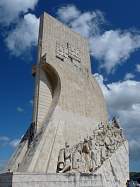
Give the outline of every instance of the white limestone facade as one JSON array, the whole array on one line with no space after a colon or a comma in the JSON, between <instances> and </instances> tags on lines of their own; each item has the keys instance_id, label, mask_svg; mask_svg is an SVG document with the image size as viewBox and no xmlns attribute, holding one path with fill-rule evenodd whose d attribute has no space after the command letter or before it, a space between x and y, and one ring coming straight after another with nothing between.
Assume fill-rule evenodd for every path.
<instances>
[{"instance_id":1,"label":"white limestone facade","mask_svg":"<svg viewBox=\"0 0 140 187\"><path fill-rule=\"evenodd\" d=\"M101 90L91 72L90 57L87 39L82 37L46 13L44 13L40 19L40 27L38 45L38 62L36 66L34 105L33 114L33 122L25 134L15 152L7 165L6 170L10 170L11 174L12 186L16 187L19 186L23 187L27 185L25 181L29 182L28 186L38 186L42 187L47 186L51 187L56 186L72 186L81 186L116 187L114 186L125 187L125 182L129 179L128 148L127 140L124 140L119 127L114 126L115 130L111 131L114 139L109 141L116 141L116 144L106 145L103 139L108 131L108 117L104 98ZM91 148L89 153L84 152L84 145L88 150L89 136L98 129L99 131L97 138L100 137L97 141L98 146L102 146L102 148L106 148L106 153L111 152L111 148L108 146L116 146L110 156L105 158L101 165L96 170L83 172L84 174L88 174L85 179L80 177L79 170L73 172L71 164L69 168L70 169L62 174L57 174L57 169L60 152L63 149L66 155L66 149L64 149L64 145L68 144L69 148L77 145L85 139L80 155L84 155L84 159L88 159L92 150ZM9 176L9 174L0 175L0 185L4 178L4 177ZM23 183L16 185L14 181L22 181L23 178ZM64 158L63 167L68 163L66 158ZM70 151L70 165L72 162L72 155ZM71 183L64 173L68 174L70 177ZM99 124L106 128L99 129ZM76 184L71 181L74 181L77 175ZM36 181L40 179L40 184ZM99 154L104 153L101 150ZM87 181L85 185L83 180ZM34 182L30 184L32 179ZM64 171L63 169L59 171Z\"/></svg>"}]
</instances>

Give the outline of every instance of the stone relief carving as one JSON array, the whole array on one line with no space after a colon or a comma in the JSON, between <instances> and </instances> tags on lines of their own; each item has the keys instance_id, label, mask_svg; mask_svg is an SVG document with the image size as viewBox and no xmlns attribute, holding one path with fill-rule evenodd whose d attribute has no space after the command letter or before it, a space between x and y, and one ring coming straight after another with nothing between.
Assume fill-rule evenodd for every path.
<instances>
[{"instance_id":1,"label":"stone relief carving","mask_svg":"<svg viewBox=\"0 0 140 187\"><path fill-rule=\"evenodd\" d=\"M64 60L66 58L68 58L68 49L65 44L64 44L57 42L56 43L56 57L61 58L59 59Z\"/></svg>"},{"instance_id":2,"label":"stone relief carving","mask_svg":"<svg viewBox=\"0 0 140 187\"><path fill-rule=\"evenodd\" d=\"M72 45L68 43L68 56L75 60L79 62L81 61L80 58L80 51L77 47L77 49L72 46L70 46Z\"/></svg>"},{"instance_id":3,"label":"stone relief carving","mask_svg":"<svg viewBox=\"0 0 140 187\"><path fill-rule=\"evenodd\" d=\"M58 159L57 170L58 173L73 172L77 172L89 173L94 171L102 165L104 161L110 157L115 151L125 140L122 133L122 128L121 130L120 126L115 118L113 118L112 123L107 125L99 124L99 125L98 129L94 130L91 136L88 137L76 145L70 147L68 143L65 143L65 148L61 149L59 153Z\"/></svg>"},{"instance_id":4,"label":"stone relief carving","mask_svg":"<svg viewBox=\"0 0 140 187\"><path fill-rule=\"evenodd\" d=\"M64 43L56 42L56 57L64 61L66 59L70 58L73 64L74 63L75 64L76 62L78 67L78 62L79 64L81 60L80 55L80 50L78 48L74 48L71 44L67 43Z\"/></svg>"}]
</instances>

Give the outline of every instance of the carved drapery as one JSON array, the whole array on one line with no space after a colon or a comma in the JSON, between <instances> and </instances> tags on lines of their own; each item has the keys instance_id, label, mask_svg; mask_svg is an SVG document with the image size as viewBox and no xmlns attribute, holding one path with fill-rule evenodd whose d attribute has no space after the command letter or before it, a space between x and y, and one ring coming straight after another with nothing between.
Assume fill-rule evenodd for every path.
<instances>
[{"instance_id":1,"label":"carved drapery","mask_svg":"<svg viewBox=\"0 0 140 187\"><path fill-rule=\"evenodd\" d=\"M59 153L57 168L57 172L59 173L72 172L80 172L89 173L94 171L101 166L106 159L108 159L125 140L122 133L122 130L116 120L114 124L114 118L111 125L104 125L101 123L98 128L98 129L94 130L92 134L88 137L74 146L70 147L68 143L65 144L65 148L61 149Z\"/></svg>"}]
</instances>

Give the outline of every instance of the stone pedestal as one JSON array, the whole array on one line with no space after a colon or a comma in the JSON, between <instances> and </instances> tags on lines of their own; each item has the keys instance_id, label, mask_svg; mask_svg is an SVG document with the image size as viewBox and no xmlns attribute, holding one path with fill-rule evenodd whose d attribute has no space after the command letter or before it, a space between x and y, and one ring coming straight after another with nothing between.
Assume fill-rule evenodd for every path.
<instances>
[{"instance_id":1,"label":"stone pedestal","mask_svg":"<svg viewBox=\"0 0 140 187\"><path fill-rule=\"evenodd\" d=\"M102 180L102 178L100 174L96 175L80 174L48 174L30 173L4 173L0 175L0 187L94 187L103 187Z\"/></svg>"}]
</instances>

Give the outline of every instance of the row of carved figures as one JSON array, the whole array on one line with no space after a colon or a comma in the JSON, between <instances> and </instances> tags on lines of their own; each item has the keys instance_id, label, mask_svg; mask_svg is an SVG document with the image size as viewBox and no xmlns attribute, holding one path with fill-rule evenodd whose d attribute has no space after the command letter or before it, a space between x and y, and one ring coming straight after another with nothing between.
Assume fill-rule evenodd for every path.
<instances>
[{"instance_id":1,"label":"row of carved figures","mask_svg":"<svg viewBox=\"0 0 140 187\"><path fill-rule=\"evenodd\" d=\"M115 118L113 118L112 123L107 125L103 125L102 122L97 129L93 131L92 135L84 139L84 140L77 144L71 147L69 145L66 141L65 146L65 148L61 149L59 153L57 167L57 172L59 173L72 172L78 172L89 173L94 171L102 165L104 161L110 157L116 150L125 140L122 133L122 129L120 128L119 124Z\"/></svg>"}]
</instances>

